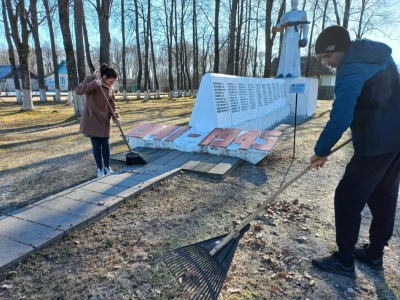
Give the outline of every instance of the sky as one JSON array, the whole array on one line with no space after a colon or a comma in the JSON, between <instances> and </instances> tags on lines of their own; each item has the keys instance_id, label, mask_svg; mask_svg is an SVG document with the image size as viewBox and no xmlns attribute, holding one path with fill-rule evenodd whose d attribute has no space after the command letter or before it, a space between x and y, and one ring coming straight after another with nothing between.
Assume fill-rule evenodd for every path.
<instances>
[{"instance_id":1,"label":"sky","mask_svg":"<svg viewBox=\"0 0 400 300\"><path fill-rule=\"evenodd\" d=\"M365 38L366 38L384 43L388 45L388 46L392 48L392 56L397 65L400 65L400 36L399 34L398 40L392 40L386 37L376 36L365 36ZM397 1L397 3L392 7L398 12L400 12L400 1Z\"/></svg>"}]
</instances>

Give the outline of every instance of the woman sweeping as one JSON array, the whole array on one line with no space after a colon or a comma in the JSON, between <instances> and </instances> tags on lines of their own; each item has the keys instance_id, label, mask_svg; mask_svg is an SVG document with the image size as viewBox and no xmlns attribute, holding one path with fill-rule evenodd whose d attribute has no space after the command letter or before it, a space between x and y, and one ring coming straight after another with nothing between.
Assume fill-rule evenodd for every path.
<instances>
[{"instance_id":1,"label":"woman sweeping","mask_svg":"<svg viewBox=\"0 0 400 300\"><path fill-rule=\"evenodd\" d=\"M93 154L97 167L97 177L99 177L113 173L110 167L110 144L109 140L111 133L111 122L112 114L109 110L108 106L100 89L101 88L107 97L116 117L115 123L119 126L122 124L116 109L113 83L115 82L118 76L117 72L113 68L109 68L106 64L102 64L99 71L97 71L92 75L86 76L85 80L76 88L76 92L79 96L85 94L86 97L83 114L80 123L80 132L91 139Z\"/></svg>"}]
</instances>

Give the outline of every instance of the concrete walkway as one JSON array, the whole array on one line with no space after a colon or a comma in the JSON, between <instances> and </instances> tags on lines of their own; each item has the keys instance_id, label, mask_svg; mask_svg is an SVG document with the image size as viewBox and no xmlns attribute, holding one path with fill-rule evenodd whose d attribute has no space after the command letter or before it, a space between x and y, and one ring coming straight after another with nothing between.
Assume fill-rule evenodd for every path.
<instances>
[{"instance_id":1,"label":"concrete walkway","mask_svg":"<svg viewBox=\"0 0 400 300\"><path fill-rule=\"evenodd\" d=\"M39 250L60 239L71 232L85 227L105 216L129 200L146 191L160 182L174 175L183 168L179 167L152 164L141 166L126 167L109 175L98 178L46 198L33 204L9 213L5 216L0 217L0 273L26 257L34 251Z\"/></svg>"}]
</instances>

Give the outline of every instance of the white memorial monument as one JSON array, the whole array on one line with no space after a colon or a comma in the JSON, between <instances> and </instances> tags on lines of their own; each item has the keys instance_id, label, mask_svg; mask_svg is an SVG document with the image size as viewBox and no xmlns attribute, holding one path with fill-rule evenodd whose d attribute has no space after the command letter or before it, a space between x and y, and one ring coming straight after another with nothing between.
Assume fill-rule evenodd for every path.
<instances>
[{"instance_id":1,"label":"white memorial monument","mask_svg":"<svg viewBox=\"0 0 400 300\"><path fill-rule=\"evenodd\" d=\"M279 64L277 74L278 79L279 78L301 77L300 58L300 47L304 47L307 45L308 27L307 15L305 11L299 10L297 8L298 4L298 0L291 0L291 10L283 14L278 24L273 28L273 32L277 32L285 30L282 45L281 52L279 58Z\"/></svg>"},{"instance_id":2,"label":"white memorial monument","mask_svg":"<svg viewBox=\"0 0 400 300\"><path fill-rule=\"evenodd\" d=\"M188 126L167 125L152 123L142 123L126 132L127 139L132 148L139 147L144 147L166 149L174 149L180 151L206 153L237 157L255 164L260 161L271 152L281 133L268 130L288 116L295 113L295 94L289 94L289 85L299 83L305 85L304 92L298 97L297 110L297 116L311 116L315 113L317 94L317 79L307 78L274 79L243 77L220 74L208 73L203 76Z\"/></svg>"},{"instance_id":3,"label":"white memorial monument","mask_svg":"<svg viewBox=\"0 0 400 300\"><path fill-rule=\"evenodd\" d=\"M238 157L254 164L260 161L271 152L281 133L267 130L290 115L311 117L315 112L318 88L318 80L314 78L307 78L301 77L300 63L300 47L305 47L307 43L308 27L307 14L303 11L297 10L298 0L292 0L291 5L291 10L283 15L277 26L273 28L273 32L285 30L277 78L254 78L208 73L203 76L188 126L166 126L161 124L149 123L140 124L126 133L129 142L132 147L143 147L180 150L180 151L206 153ZM301 87L301 93L294 91L293 87Z\"/></svg>"}]
</instances>

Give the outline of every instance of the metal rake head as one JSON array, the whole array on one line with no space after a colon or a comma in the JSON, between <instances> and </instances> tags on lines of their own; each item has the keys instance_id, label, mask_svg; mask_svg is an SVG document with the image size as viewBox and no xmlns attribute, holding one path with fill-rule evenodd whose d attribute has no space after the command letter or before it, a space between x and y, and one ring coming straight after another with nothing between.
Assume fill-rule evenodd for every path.
<instances>
[{"instance_id":1,"label":"metal rake head","mask_svg":"<svg viewBox=\"0 0 400 300\"><path fill-rule=\"evenodd\" d=\"M164 255L164 260L185 292L185 297L192 300L204 299L211 300L216 300L221 290L228 271L236 250L239 240L250 227L248 224L238 235L233 238L216 253L211 256L210 251L227 235L224 235L194 244L182 247Z\"/></svg>"}]
</instances>

